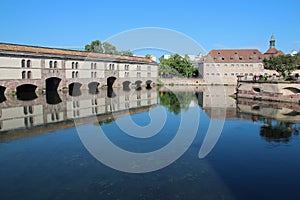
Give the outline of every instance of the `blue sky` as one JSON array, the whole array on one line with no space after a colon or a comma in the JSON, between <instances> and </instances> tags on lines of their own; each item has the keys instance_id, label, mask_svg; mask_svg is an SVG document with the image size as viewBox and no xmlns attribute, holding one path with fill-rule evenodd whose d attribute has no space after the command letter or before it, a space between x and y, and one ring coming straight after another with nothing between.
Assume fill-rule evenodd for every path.
<instances>
[{"instance_id":1,"label":"blue sky","mask_svg":"<svg viewBox=\"0 0 300 200\"><path fill-rule=\"evenodd\" d=\"M24 1L14 0L0 0L0 22L1 26L0 37L0 42L57 47L76 47L83 46L94 39L105 40L121 32L137 28L150 27L160 27L174 30L182 33L194 39L207 50L223 48L257 48L263 52L267 50L270 37L274 33L276 40L276 47L288 53L292 50L300 51L300 34L299 17L300 1L293 0L279 1L268 1L260 0L244 1L238 0L216 1L158 1L154 0L145 2L141 1L111 1L91 0L79 1L59 0L46 1L28 0Z\"/></svg>"}]
</instances>

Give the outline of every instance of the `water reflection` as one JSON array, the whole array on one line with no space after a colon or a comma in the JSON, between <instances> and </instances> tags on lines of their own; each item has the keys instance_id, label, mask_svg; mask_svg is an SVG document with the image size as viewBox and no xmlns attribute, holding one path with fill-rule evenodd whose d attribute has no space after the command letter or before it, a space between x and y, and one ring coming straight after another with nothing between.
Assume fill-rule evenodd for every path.
<instances>
[{"instance_id":1,"label":"water reflection","mask_svg":"<svg viewBox=\"0 0 300 200\"><path fill-rule=\"evenodd\" d=\"M73 118L83 118L82 123L90 123L90 117L98 115L98 124L108 123L114 120L111 113L136 108L135 113L148 111L143 108L149 108L157 104L157 91L144 89L140 91L124 91L120 89L116 89L113 91L99 90L96 94L92 94L88 91L73 90L71 95L64 93L54 91L48 92L44 95L40 95L33 99L26 97L21 98L17 97L17 99L12 96L7 96L8 99L0 104L0 123L1 125L0 132L7 133L13 130L14 134L8 134L0 135L0 141L31 135L33 133L40 133L49 131L55 129L55 130L62 129L67 126L74 126ZM119 115L114 114L114 118Z\"/></svg>"},{"instance_id":2,"label":"water reflection","mask_svg":"<svg viewBox=\"0 0 300 200\"><path fill-rule=\"evenodd\" d=\"M38 97L35 92L17 92L17 98L18 100L27 101L31 101L38 98Z\"/></svg>"},{"instance_id":3,"label":"water reflection","mask_svg":"<svg viewBox=\"0 0 300 200\"><path fill-rule=\"evenodd\" d=\"M61 103L62 101L57 91L47 91L46 94L46 103L51 105L55 105Z\"/></svg>"}]
</instances>

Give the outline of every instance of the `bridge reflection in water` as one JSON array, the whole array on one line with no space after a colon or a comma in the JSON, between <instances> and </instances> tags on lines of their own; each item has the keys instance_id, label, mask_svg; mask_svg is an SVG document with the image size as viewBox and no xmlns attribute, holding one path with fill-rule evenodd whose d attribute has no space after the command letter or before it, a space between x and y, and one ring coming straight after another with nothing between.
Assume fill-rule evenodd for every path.
<instances>
[{"instance_id":1,"label":"bridge reflection in water","mask_svg":"<svg viewBox=\"0 0 300 200\"><path fill-rule=\"evenodd\" d=\"M155 89L149 90L144 88L141 90L127 90L125 91L120 89L100 90L93 92L84 90L82 91L75 91L71 94L53 91L49 91L45 95L41 95L32 97L30 93L20 94L14 97L12 96L3 97L0 106L0 141L20 138L36 134L44 133L75 126L73 119L77 118L76 125L91 123L97 119L97 123L104 122L113 118L136 113L148 111L157 105L158 101L157 91Z\"/></svg>"}]
</instances>

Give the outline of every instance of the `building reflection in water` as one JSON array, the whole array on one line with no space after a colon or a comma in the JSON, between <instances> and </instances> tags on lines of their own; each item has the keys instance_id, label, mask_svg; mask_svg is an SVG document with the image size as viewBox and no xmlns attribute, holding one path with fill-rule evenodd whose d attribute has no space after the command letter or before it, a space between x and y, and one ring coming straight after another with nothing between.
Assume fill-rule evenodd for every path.
<instances>
[{"instance_id":1,"label":"building reflection in water","mask_svg":"<svg viewBox=\"0 0 300 200\"><path fill-rule=\"evenodd\" d=\"M96 94L92 94L88 91L72 90L72 96L67 93L55 92L48 92L44 95L39 95L38 97L31 100L23 100L18 97L8 96L0 105L0 141L23 137L34 134L53 131L74 126L74 118L79 119L80 124L84 124L91 123L91 120L96 118L100 122L96 122L97 124L111 119L113 112L120 113L113 115L115 117L124 116L125 111L134 109L134 113L149 111L152 107L157 105L157 93L156 89L150 90L143 89L135 92L135 90L125 91L121 89L116 89L111 91L101 90L97 91Z\"/></svg>"},{"instance_id":2,"label":"building reflection in water","mask_svg":"<svg viewBox=\"0 0 300 200\"><path fill-rule=\"evenodd\" d=\"M195 105L199 105L211 120L229 119L247 120L262 124L258 134L268 142L288 142L299 133L300 113L300 105L296 104L256 101L248 99L240 99L236 100L230 96L235 92L235 87L211 86L204 86L200 87L191 87L187 88L177 87L168 88L162 87L158 93L155 89L148 89L144 88L140 90L114 89L85 91L73 90L70 95L65 93L51 92L47 92L46 95L37 96L33 98L28 96L23 98L18 97L6 97L2 95L0 103L0 126L1 140L11 139L28 135L35 133L42 133L74 126L73 118L82 119L80 123L91 123L89 118L96 115L98 121L93 123L100 124L114 122L114 117L123 116L128 110L132 113L145 112L158 104L158 94L159 96L161 105L166 107L170 112L176 115L180 114L181 109L186 110ZM13 133L9 130L14 130Z\"/></svg>"}]
</instances>

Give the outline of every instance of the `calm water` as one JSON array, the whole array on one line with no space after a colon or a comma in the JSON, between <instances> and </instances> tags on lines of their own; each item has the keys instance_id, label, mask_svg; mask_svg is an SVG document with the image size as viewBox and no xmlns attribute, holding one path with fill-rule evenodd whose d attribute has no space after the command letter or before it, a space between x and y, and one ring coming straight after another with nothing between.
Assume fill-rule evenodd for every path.
<instances>
[{"instance_id":1,"label":"calm water","mask_svg":"<svg viewBox=\"0 0 300 200\"><path fill-rule=\"evenodd\" d=\"M300 106L296 104L285 104L258 102L247 100L236 100L224 94L223 87L197 88L172 88L166 88L136 91L101 91L97 94L91 94L83 91L72 96L68 94L50 94L29 98L6 97L0 104L0 189L1 199L135 199L298 199L300 171L300 137L298 136L300 119ZM227 87L225 91L230 94L234 89ZM144 155L140 161L134 159L140 155ZM119 151L126 154L117 155ZM128 156L127 152L133 153Z\"/></svg>"}]
</instances>

